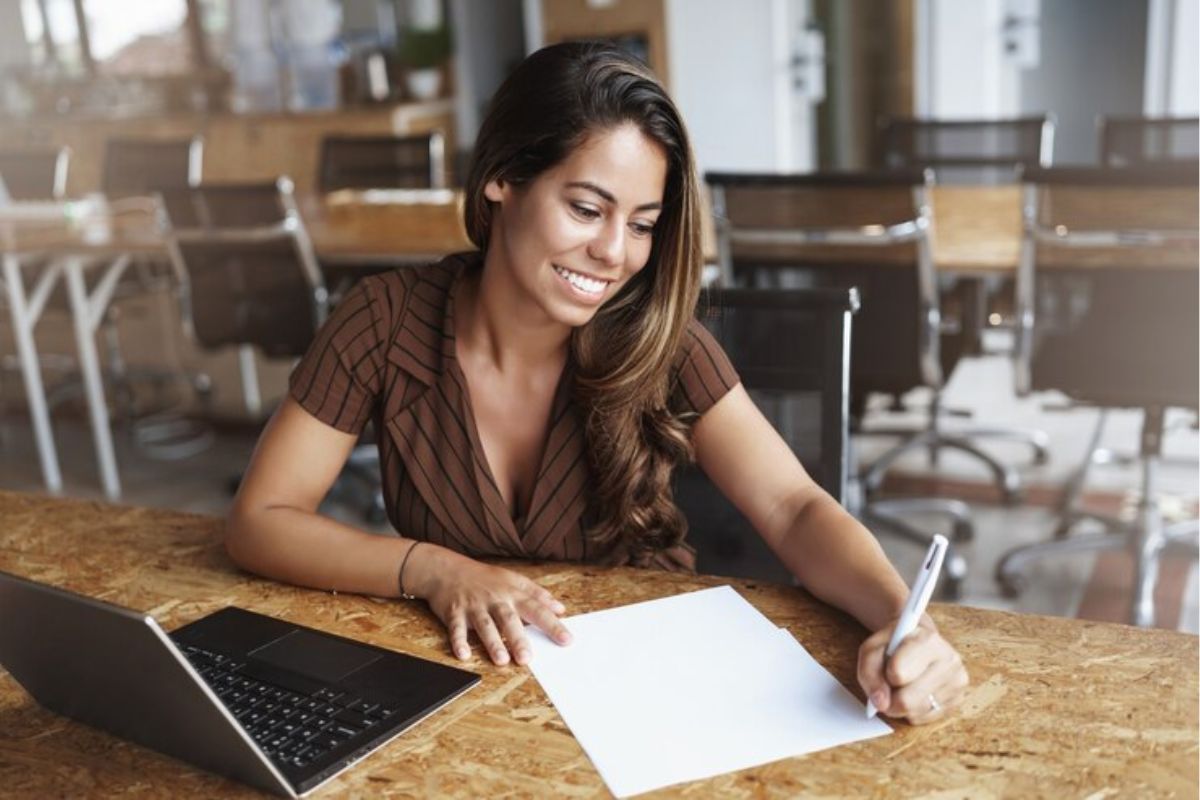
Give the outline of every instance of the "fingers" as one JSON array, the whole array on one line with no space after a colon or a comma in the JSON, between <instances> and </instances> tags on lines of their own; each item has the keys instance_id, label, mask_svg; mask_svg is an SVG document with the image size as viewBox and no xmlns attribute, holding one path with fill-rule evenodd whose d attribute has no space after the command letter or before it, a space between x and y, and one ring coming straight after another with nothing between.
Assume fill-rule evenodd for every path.
<instances>
[{"instance_id":1,"label":"fingers","mask_svg":"<svg viewBox=\"0 0 1200 800\"><path fill-rule=\"evenodd\" d=\"M962 702L969 682L966 671L960 664L952 659L933 663L927 671L910 684L893 691L892 704L888 711L889 716L907 718L911 724L918 725L933 722L945 716Z\"/></svg>"},{"instance_id":2,"label":"fingers","mask_svg":"<svg viewBox=\"0 0 1200 800\"><path fill-rule=\"evenodd\" d=\"M568 645L571 640L571 634L558 617L559 612L555 611L553 606L548 606L540 602L529 602L522 605L521 610L522 618L546 634L551 640L560 645ZM563 605L556 601L558 608Z\"/></svg>"},{"instance_id":3,"label":"fingers","mask_svg":"<svg viewBox=\"0 0 1200 800\"><path fill-rule=\"evenodd\" d=\"M521 666L527 664L531 656L530 645L525 634L524 627L521 617L510 604L505 603L492 609L492 616L499 624L502 635L507 642L514 661Z\"/></svg>"},{"instance_id":4,"label":"fingers","mask_svg":"<svg viewBox=\"0 0 1200 800\"><path fill-rule=\"evenodd\" d=\"M471 654L468 642L468 629L465 612L456 608L451 610L446 623L452 653L460 660L468 660Z\"/></svg>"},{"instance_id":5,"label":"fingers","mask_svg":"<svg viewBox=\"0 0 1200 800\"><path fill-rule=\"evenodd\" d=\"M859 683L870 701L881 711L889 707L891 692L885 673L885 651L890 635L890 627L880 630L864 641L859 650L857 673Z\"/></svg>"},{"instance_id":6,"label":"fingers","mask_svg":"<svg viewBox=\"0 0 1200 800\"><path fill-rule=\"evenodd\" d=\"M955 649L931 628L918 628L904 642L887 662L884 672L890 688L890 703L886 706L878 705L880 711L894 718L906 717L911 724L923 724L942 718L962 701L969 679L961 658Z\"/></svg>"},{"instance_id":7,"label":"fingers","mask_svg":"<svg viewBox=\"0 0 1200 800\"><path fill-rule=\"evenodd\" d=\"M509 662L509 653L490 612L486 609L473 609L469 615L471 625L491 659L495 664L503 666Z\"/></svg>"},{"instance_id":8,"label":"fingers","mask_svg":"<svg viewBox=\"0 0 1200 800\"><path fill-rule=\"evenodd\" d=\"M887 662L885 673L887 681L892 687L904 686L911 683L927 671L931 664L940 657L944 657L949 647L938 635L927 628L918 626L906 637Z\"/></svg>"}]
</instances>

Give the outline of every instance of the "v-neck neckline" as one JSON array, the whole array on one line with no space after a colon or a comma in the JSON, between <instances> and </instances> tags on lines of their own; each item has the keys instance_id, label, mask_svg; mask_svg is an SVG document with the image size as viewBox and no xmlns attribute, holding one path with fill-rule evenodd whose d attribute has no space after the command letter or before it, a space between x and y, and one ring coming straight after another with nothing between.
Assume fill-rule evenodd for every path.
<instances>
[{"instance_id":1,"label":"v-neck neckline","mask_svg":"<svg viewBox=\"0 0 1200 800\"><path fill-rule=\"evenodd\" d=\"M459 383L462 406L460 413L464 421L471 446L473 459L487 480L487 486L478 487L485 503L492 504L496 516L511 524L511 534L522 543L529 532L527 525L531 512L545 502L547 489L545 477L550 439L569 399L569 376L572 371L569 356L558 378L538 457L533 486L527 504L522 508L519 516L513 516L501 490L482 443L471 397L470 385L457 354L457 334L456 319L457 295L467 277L465 270L459 270L452 280L447 295L443 332L443 355L455 381Z\"/></svg>"}]
</instances>

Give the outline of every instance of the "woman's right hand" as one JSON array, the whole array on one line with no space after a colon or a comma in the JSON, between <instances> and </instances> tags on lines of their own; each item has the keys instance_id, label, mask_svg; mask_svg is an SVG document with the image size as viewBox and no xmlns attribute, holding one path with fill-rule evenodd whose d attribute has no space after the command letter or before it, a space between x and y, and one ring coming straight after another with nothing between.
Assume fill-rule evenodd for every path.
<instances>
[{"instance_id":1,"label":"woman's right hand","mask_svg":"<svg viewBox=\"0 0 1200 800\"><path fill-rule=\"evenodd\" d=\"M422 542L407 568L413 577L413 593L425 599L434 613L447 628L451 650L462 661L472 657L467 634L473 629L495 665L505 665L511 660L521 665L527 664L533 653L524 629L524 623L531 623L559 645L568 645L572 637L559 618L566 608L551 593L526 577L507 569L482 563L444 548Z\"/></svg>"}]
</instances>

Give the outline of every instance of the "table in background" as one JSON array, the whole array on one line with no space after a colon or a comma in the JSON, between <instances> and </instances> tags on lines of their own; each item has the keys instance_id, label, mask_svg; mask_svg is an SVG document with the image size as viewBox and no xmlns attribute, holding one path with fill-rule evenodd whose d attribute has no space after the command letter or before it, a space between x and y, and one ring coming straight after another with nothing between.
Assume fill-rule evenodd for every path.
<instances>
[{"instance_id":1,"label":"table in background","mask_svg":"<svg viewBox=\"0 0 1200 800\"><path fill-rule=\"evenodd\" d=\"M62 491L63 484L41 373L34 332L46 301L60 277L66 284L101 485L107 498L119 499L121 490L95 336L116 286L133 256L166 258L166 243L149 198L145 202L123 201L126 211L115 214L87 203L50 205L34 214L28 209L0 210L0 268L45 487L54 494ZM433 261L448 253L470 248L460 217L461 192L446 190L411 190L396 192L302 196L302 208L316 252L336 281L340 264L353 276L406 263ZM100 270L101 276L88 287L87 272ZM39 267L36 275L27 275L31 264Z\"/></svg>"},{"instance_id":2,"label":"table in background","mask_svg":"<svg viewBox=\"0 0 1200 800\"><path fill-rule=\"evenodd\" d=\"M894 735L782 761L660 792L670 796L937 796L974 797L1196 796L1200 716L1195 637L1166 631L937 605L930 612L964 656L974 682L960 714L918 729L901 724ZM423 604L333 594L279 585L237 571L223 553L221 519L0 492L0 569L153 614L169 630L231 604L449 664L444 632ZM314 796L604 796L602 780L528 670L474 662L483 683L336 779ZM55 715L37 706L10 677L0 672L0 784L6 797L170 797L259 796L251 790ZM555 593L574 614L730 583L767 616L796 635L813 656L857 694L854 658L864 633L857 624L796 589L700 576L561 564L511 565Z\"/></svg>"}]
</instances>

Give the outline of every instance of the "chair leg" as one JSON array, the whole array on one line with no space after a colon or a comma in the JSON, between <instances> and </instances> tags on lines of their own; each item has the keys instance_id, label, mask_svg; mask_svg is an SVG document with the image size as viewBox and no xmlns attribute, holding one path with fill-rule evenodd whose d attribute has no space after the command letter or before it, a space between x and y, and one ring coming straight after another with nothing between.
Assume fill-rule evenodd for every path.
<instances>
[{"instance_id":1,"label":"chair leg","mask_svg":"<svg viewBox=\"0 0 1200 800\"><path fill-rule=\"evenodd\" d=\"M874 461L862 474L861 480L864 491L868 494L874 493L879 488L888 469L901 457L909 451L925 447L935 434L929 431L922 431L914 434L910 432L907 438L894 446ZM872 433L870 430L862 433Z\"/></svg>"},{"instance_id":2,"label":"chair leg","mask_svg":"<svg viewBox=\"0 0 1200 800\"><path fill-rule=\"evenodd\" d=\"M1055 540L1028 545L1014 549L1005 554L996 567L995 578L1004 597L1015 598L1028 585L1028 577L1023 573L1026 566L1045 557L1110 550L1122 550L1128 548L1129 536L1124 533L1110 533Z\"/></svg>"},{"instance_id":3,"label":"chair leg","mask_svg":"<svg viewBox=\"0 0 1200 800\"><path fill-rule=\"evenodd\" d=\"M1084 516L1077 508L1090 468L1095 461L1100 448L1100 444L1107 421L1108 410L1102 408L1090 438L1084 459L1068 478L1059 500L1057 509L1059 520L1054 532L1055 539L1066 538L1077 521Z\"/></svg>"},{"instance_id":4,"label":"chair leg","mask_svg":"<svg viewBox=\"0 0 1200 800\"><path fill-rule=\"evenodd\" d=\"M1154 625L1156 613L1153 594L1157 582L1161 552L1166 542L1163 519L1157 495L1157 455L1145 458L1143 465L1143 490L1138 509L1138 524L1130 544L1135 560L1135 585L1131 600L1130 623L1141 627Z\"/></svg>"},{"instance_id":5,"label":"chair leg","mask_svg":"<svg viewBox=\"0 0 1200 800\"><path fill-rule=\"evenodd\" d=\"M1033 451L1033 463L1040 465L1046 464L1049 459L1049 436L1042 430L1027 430L984 427L973 427L955 433L960 437L968 439L989 439L1029 444Z\"/></svg>"},{"instance_id":6,"label":"chair leg","mask_svg":"<svg viewBox=\"0 0 1200 800\"><path fill-rule=\"evenodd\" d=\"M1020 499L1020 477L1014 469L1002 463L967 440L957 436L946 435L936 431L925 431L910 437L886 452L870 465L861 477L864 488L869 494L878 490L888 469L904 454L915 449L930 447L955 449L972 456L981 462L993 473L993 477L1003 494L1004 502L1012 506Z\"/></svg>"}]
</instances>

